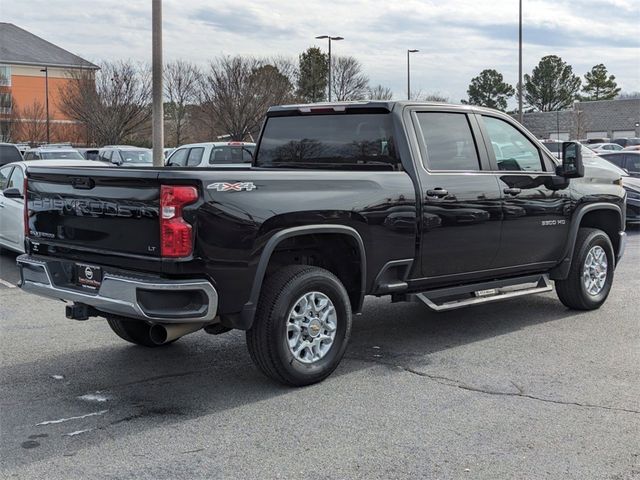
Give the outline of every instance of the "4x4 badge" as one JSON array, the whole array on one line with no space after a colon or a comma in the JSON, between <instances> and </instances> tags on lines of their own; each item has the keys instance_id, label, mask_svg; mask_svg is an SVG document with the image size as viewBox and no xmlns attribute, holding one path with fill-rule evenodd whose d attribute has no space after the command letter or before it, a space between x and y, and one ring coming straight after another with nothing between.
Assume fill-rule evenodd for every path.
<instances>
[{"instance_id":1,"label":"4x4 badge","mask_svg":"<svg viewBox=\"0 0 640 480\"><path fill-rule=\"evenodd\" d=\"M215 190L219 192L238 191L251 191L257 188L253 182L236 182L234 183L220 182L208 184L207 189Z\"/></svg>"}]
</instances>

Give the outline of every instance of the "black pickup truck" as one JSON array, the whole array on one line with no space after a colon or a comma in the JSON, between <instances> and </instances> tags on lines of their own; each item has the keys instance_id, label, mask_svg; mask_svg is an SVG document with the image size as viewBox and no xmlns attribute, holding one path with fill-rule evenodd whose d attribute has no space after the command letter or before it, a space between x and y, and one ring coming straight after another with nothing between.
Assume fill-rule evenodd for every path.
<instances>
[{"instance_id":1,"label":"black pickup truck","mask_svg":"<svg viewBox=\"0 0 640 480\"><path fill-rule=\"evenodd\" d=\"M268 111L251 169L133 168L29 168L25 189L26 254L18 258L24 291L67 301L66 316L80 321L94 316L105 317L114 332L126 341L147 346L165 345L199 329L215 335L232 329L246 330L247 345L254 362L267 376L295 387L321 381L336 368L348 343L353 315L361 311L365 295L390 295L393 301L419 301L438 311L552 290L553 280L560 300L569 308L589 310L601 307L608 295L625 243L625 195L619 175L600 170L598 176L585 175L579 144L565 143L561 163L525 129L503 113L475 107L405 102L367 102L273 107Z\"/></svg>"}]
</instances>

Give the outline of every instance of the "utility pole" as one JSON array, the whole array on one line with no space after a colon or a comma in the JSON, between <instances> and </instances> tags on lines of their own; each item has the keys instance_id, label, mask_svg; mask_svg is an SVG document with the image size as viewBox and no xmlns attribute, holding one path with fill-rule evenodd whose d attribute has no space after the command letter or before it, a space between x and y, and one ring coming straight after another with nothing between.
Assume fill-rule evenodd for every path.
<instances>
[{"instance_id":1,"label":"utility pole","mask_svg":"<svg viewBox=\"0 0 640 480\"><path fill-rule=\"evenodd\" d=\"M332 73L331 50L331 46L332 40L337 41L345 39L340 36L321 35L314 38L319 39L328 39L328 61L329 65L328 72L328 101L331 102L332 97L331 93L332 93L331 87L332 87L331 83Z\"/></svg>"},{"instance_id":2,"label":"utility pole","mask_svg":"<svg viewBox=\"0 0 640 480\"><path fill-rule=\"evenodd\" d=\"M156 168L164 166L164 158L163 151L164 147L163 116L163 80L162 73L163 69L162 48L162 0L152 0L152 134L153 164Z\"/></svg>"},{"instance_id":3,"label":"utility pole","mask_svg":"<svg viewBox=\"0 0 640 480\"><path fill-rule=\"evenodd\" d=\"M408 100L411 100L410 77L410 54L413 53L419 52L419 50L415 49L408 49L407 52L407 90Z\"/></svg>"},{"instance_id":4,"label":"utility pole","mask_svg":"<svg viewBox=\"0 0 640 480\"><path fill-rule=\"evenodd\" d=\"M50 122L49 103L49 99L48 76L48 67L45 67L39 71L46 73L45 74L45 93L46 115L46 134L47 144L50 144Z\"/></svg>"},{"instance_id":5,"label":"utility pole","mask_svg":"<svg viewBox=\"0 0 640 480\"><path fill-rule=\"evenodd\" d=\"M521 124L523 123L523 85L522 62L522 0L519 0L519 62L518 101L518 117Z\"/></svg>"}]
</instances>

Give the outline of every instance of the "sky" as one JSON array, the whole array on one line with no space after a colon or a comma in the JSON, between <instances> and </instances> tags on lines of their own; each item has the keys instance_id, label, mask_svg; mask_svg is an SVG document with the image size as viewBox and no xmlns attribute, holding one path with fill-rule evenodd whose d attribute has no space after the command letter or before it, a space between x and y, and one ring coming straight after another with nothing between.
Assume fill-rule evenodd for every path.
<instances>
[{"instance_id":1,"label":"sky","mask_svg":"<svg viewBox=\"0 0 640 480\"><path fill-rule=\"evenodd\" d=\"M210 59L220 55L287 56L293 59L310 46L327 49L326 41L314 40L317 35L341 35L345 40L332 43L333 55L353 55L361 61L372 85L381 84L392 89L395 98L406 97L406 49L420 49L410 57L412 92L438 93L456 103L465 97L470 80L486 67L500 71L508 83L516 85L518 72L518 0L321 0L163 0L164 61L179 59L190 60L204 67ZM604 63L624 92L640 91L640 0L523 0L523 73L531 72L542 56L556 54L573 66L574 73L582 76L596 64ZM90 61L129 59L151 63L151 0L1 0L0 20L13 23Z\"/></svg>"}]
</instances>

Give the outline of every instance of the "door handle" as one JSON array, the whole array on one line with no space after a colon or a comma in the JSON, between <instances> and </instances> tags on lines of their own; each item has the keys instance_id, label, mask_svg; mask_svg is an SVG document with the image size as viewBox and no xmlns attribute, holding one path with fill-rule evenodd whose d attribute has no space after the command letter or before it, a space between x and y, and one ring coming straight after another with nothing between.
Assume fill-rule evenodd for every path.
<instances>
[{"instance_id":1,"label":"door handle","mask_svg":"<svg viewBox=\"0 0 640 480\"><path fill-rule=\"evenodd\" d=\"M435 197L439 198L446 197L449 193L447 190L440 187L435 187L437 188L427 190L426 195L429 197Z\"/></svg>"},{"instance_id":2,"label":"door handle","mask_svg":"<svg viewBox=\"0 0 640 480\"><path fill-rule=\"evenodd\" d=\"M519 188L515 188L506 188L502 191L506 194L508 194L514 196L519 194L520 192L521 194L521 189Z\"/></svg>"}]
</instances>

